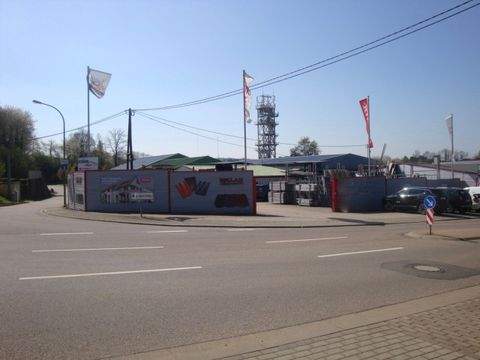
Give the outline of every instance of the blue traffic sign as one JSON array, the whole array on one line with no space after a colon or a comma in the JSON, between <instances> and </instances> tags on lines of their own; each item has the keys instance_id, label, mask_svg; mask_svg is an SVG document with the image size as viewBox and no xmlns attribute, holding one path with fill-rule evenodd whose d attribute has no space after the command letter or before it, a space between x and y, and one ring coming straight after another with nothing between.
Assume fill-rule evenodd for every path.
<instances>
[{"instance_id":1,"label":"blue traffic sign","mask_svg":"<svg viewBox=\"0 0 480 360\"><path fill-rule=\"evenodd\" d=\"M430 195L424 198L423 204L426 209L430 209L435 208L436 204L436 198Z\"/></svg>"}]
</instances>

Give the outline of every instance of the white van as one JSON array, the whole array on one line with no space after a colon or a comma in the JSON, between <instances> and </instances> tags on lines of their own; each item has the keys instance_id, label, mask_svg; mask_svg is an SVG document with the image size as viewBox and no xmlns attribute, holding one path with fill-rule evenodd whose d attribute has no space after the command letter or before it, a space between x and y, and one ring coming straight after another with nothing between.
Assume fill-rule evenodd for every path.
<instances>
[{"instance_id":1,"label":"white van","mask_svg":"<svg viewBox=\"0 0 480 360\"><path fill-rule=\"evenodd\" d=\"M475 211L480 211L480 186L476 186L478 187L467 187L463 190L467 190L469 192L472 202L472 210Z\"/></svg>"}]
</instances>

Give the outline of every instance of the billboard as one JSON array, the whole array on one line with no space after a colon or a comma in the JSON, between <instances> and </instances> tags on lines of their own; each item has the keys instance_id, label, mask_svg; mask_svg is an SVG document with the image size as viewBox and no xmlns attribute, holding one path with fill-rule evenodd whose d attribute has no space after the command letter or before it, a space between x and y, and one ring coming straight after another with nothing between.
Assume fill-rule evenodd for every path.
<instances>
[{"instance_id":1,"label":"billboard","mask_svg":"<svg viewBox=\"0 0 480 360\"><path fill-rule=\"evenodd\" d=\"M99 162L98 157L80 157L78 160L78 171L91 170L98 170L98 168Z\"/></svg>"},{"instance_id":2,"label":"billboard","mask_svg":"<svg viewBox=\"0 0 480 360\"><path fill-rule=\"evenodd\" d=\"M171 184L170 188L171 208L171 212L176 213L198 213L221 214L250 214L254 213L255 201L253 194L253 184L254 180L252 171L213 171L203 172L179 171L171 173Z\"/></svg>"},{"instance_id":3,"label":"billboard","mask_svg":"<svg viewBox=\"0 0 480 360\"><path fill-rule=\"evenodd\" d=\"M168 212L169 208L168 189L168 172L163 170L115 170L111 171L90 171L86 172L86 179L87 189L86 194L88 211L113 212L137 212L141 211L150 212Z\"/></svg>"}]
</instances>

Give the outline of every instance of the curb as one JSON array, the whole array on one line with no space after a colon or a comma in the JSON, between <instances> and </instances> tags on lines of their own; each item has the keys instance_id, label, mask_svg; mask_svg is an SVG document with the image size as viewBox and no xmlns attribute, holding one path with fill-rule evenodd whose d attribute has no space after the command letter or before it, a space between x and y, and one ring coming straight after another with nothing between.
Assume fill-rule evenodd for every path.
<instances>
[{"instance_id":1,"label":"curb","mask_svg":"<svg viewBox=\"0 0 480 360\"><path fill-rule=\"evenodd\" d=\"M155 220L150 220L152 222L147 222L128 220L102 219L82 218L83 217L70 216L66 214L50 213L48 209L42 209L42 213L45 215L79 220L104 222L119 223L139 225L144 225L168 227L176 227L207 228L261 228L270 229L275 228L279 229L284 228L300 229L307 228L325 228L371 226L383 226L390 225L383 222L370 222L362 224L347 224L325 225L221 225L183 224L163 224L154 222ZM148 220L145 216L144 219Z\"/></svg>"},{"instance_id":2,"label":"curb","mask_svg":"<svg viewBox=\"0 0 480 360\"><path fill-rule=\"evenodd\" d=\"M127 220L105 219L84 218L66 214L51 213L48 209L43 209L42 213L46 215L81 220L106 222L131 224L138 225L163 226L164 227L180 227L203 228L231 228L280 229L297 229L320 228L350 227L367 226L384 226L393 225L416 224L423 223L423 220L405 221L391 223L387 223L380 221L377 222L373 221L368 221L357 223L351 223L327 225L235 225L222 225L212 224L208 225L196 224L166 224L158 223L158 220L152 219L144 216L143 219L150 220L149 222L138 220ZM460 219L453 218L448 219L444 219L441 221L455 221ZM475 239L467 239L471 241ZM73 212L74 210L69 210Z\"/></svg>"},{"instance_id":3,"label":"curb","mask_svg":"<svg viewBox=\"0 0 480 360\"><path fill-rule=\"evenodd\" d=\"M432 233L432 235L424 234L420 234L416 232L411 232L403 234L408 237L420 239L431 239L444 240L463 241L467 242L469 241L476 240L480 240L480 236L462 237L458 237L446 235Z\"/></svg>"},{"instance_id":4,"label":"curb","mask_svg":"<svg viewBox=\"0 0 480 360\"><path fill-rule=\"evenodd\" d=\"M195 359L210 360L247 353L279 346L303 340L382 322L458 303L480 297L480 286L478 285L457 290L444 292L429 296L400 303L394 304L314 322L308 323L251 334L230 338L155 350L120 356L111 356L110 359L141 360L163 359L168 360L191 360Z\"/></svg>"}]
</instances>

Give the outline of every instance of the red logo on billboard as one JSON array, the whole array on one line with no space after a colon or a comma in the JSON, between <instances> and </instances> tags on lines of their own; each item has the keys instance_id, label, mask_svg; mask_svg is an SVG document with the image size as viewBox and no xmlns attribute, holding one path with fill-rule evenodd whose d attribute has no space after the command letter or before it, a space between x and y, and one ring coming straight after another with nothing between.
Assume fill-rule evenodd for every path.
<instances>
[{"instance_id":1,"label":"red logo on billboard","mask_svg":"<svg viewBox=\"0 0 480 360\"><path fill-rule=\"evenodd\" d=\"M207 194L210 183L205 181L201 181L197 182L195 177L188 177L175 185L176 189L179 194L182 198L188 198L194 193L197 195L204 196Z\"/></svg>"}]
</instances>

